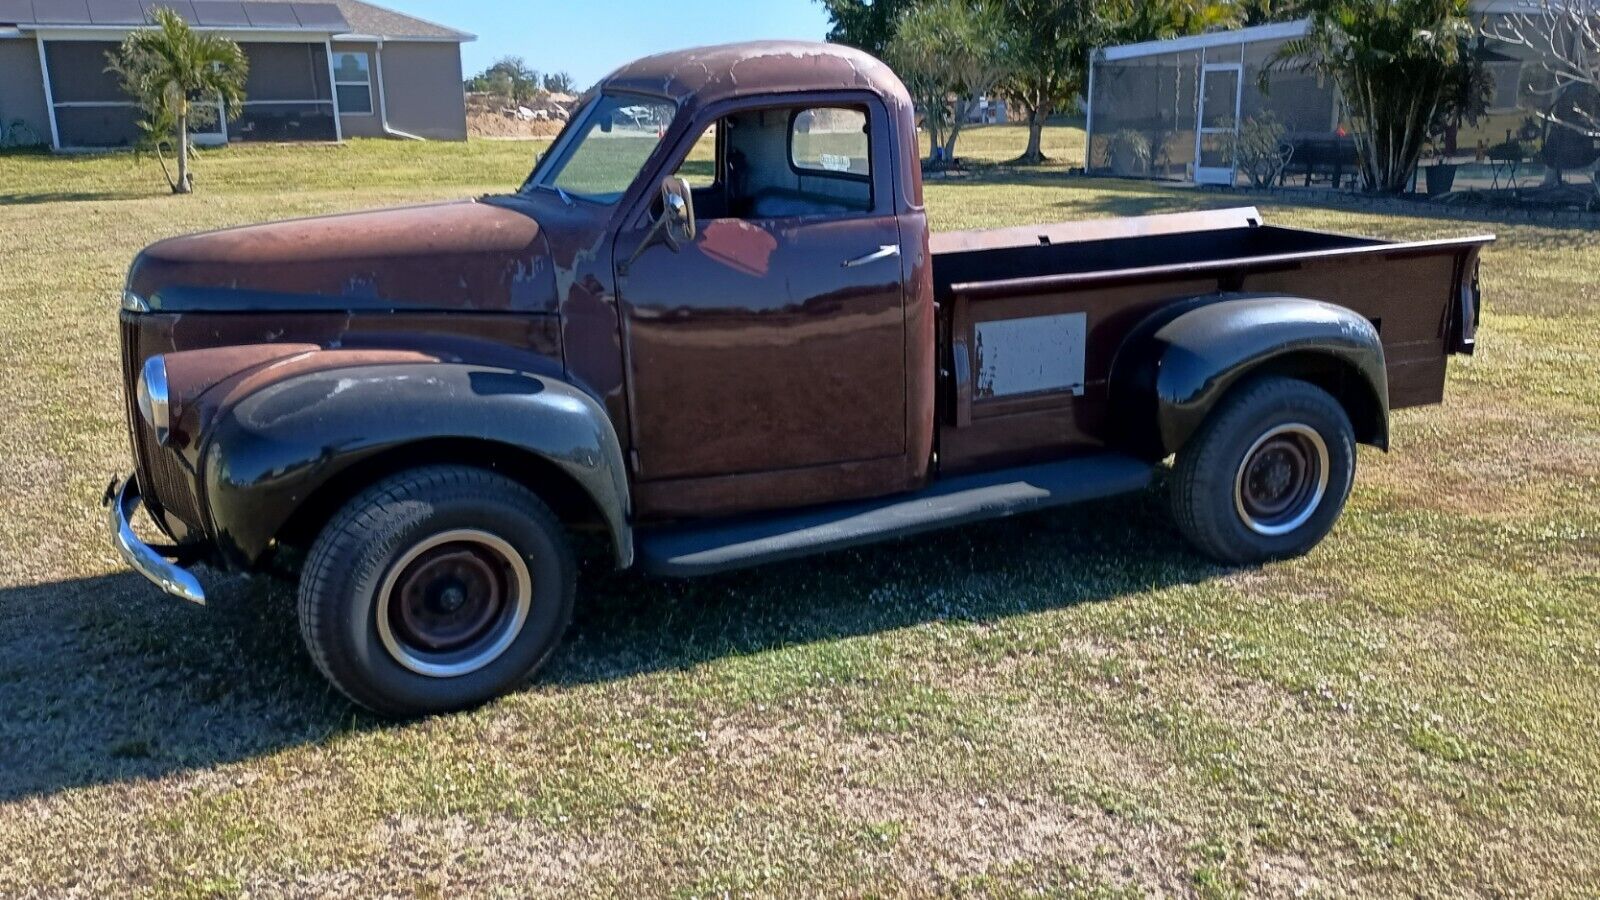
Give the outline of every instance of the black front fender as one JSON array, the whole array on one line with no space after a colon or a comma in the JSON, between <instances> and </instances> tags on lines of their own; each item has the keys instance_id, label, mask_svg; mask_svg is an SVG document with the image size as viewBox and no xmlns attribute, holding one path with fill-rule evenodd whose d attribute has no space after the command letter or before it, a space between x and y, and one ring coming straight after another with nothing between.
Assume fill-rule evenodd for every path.
<instances>
[{"instance_id":1,"label":"black front fender","mask_svg":"<svg viewBox=\"0 0 1600 900\"><path fill-rule=\"evenodd\" d=\"M442 440L461 440L503 445L538 457L558 468L587 493L609 530L619 567L632 565L633 551L625 462L617 436L603 408L586 392L555 378L501 368L449 363L414 363L349 367L302 374L265 387L222 409L207 433L201 455L203 487L216 543L229 562L246 568L261 559L281 529L308 499L340 477L359 477L359 463L412 444Z\"/></svg>"},{"instance_id":2,"label":"black front fender","mask_svg":"<svg viewBox=\"0 0 1600 900\"><path fill-rule=\"evenodd\" d=\"M1267 371L1308 378L1334 390L1351 414L1360 441L1387 448L1389 400L1385 359L1380 337L1372 323L1352 310L1329 303L1296 297L1215 295L1178 304L1138 328L1118 356L1111 386L1119 402L1119 414L1140 426L1129 431L1131 448L1150 455L1165 455L1179 451L1231 387L1253 372Z\"/></svg>"}]
</instances>

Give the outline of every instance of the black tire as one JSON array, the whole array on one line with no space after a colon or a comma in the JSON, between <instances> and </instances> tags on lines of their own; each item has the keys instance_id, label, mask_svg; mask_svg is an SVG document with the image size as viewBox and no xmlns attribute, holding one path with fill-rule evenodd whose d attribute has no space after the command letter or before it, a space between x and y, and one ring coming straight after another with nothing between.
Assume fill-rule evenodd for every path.
<instances>
[{"instance_id":1,"label":"black tire","mask_svg":"<svg viewBox=\"0 0 1600 900\"><path fill-rule=\"evenodd\" d=\"M1344 509L1354 478L1356 458L1355 435L1347 413L1333 396L1310 383L1286 377L1262 376L1238 385L1223 399L1178 454L1171 489L1172 510L1178 526L1188 540L1205 553L1227 564L1250 564L1304 555L1327 535Z\"/></svg>"},{"instance_id":2,"label":"black tire","mask_svg":"<svg viewBox=\"0 0 1600 900\"><path fill-rule=\"evenodd\" d=\"M302 635L315 664L333 685L355 702L384 716L409 717L470 708L514 688L546 662L571 622L576 568L565 530L547 506L523 485L484 470L459 466L418 468L389 477L358 495L330 520L312 546L300 579L298 608Z\"/></svg>"}]
</instances>

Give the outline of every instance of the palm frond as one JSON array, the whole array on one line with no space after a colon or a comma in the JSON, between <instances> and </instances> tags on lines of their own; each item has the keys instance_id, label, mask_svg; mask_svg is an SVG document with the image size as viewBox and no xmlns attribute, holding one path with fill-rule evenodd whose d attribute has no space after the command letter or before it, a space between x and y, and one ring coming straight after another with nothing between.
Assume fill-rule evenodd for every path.
<instances>
[{"instance_id":1,"label":"palm frond","mask_svg":"<svg viewBox=\"0 0 1600 900\"><path fill-rule=\"evenodd\" d=\"M1473 30L1468 0L1306 0L1303 7L1310 22L1306 36L1286 42L1270 59L1261 76L1265 84L1273 71L1289 68L1325 76L1337 86L1347 106L1366 181L1371 188L1384 191L1400 191L1409 180L1426 141L1438 128L1443 112L1461 108L1452 105L1452 99L1471 91L1471 55L1464 47Z\"/></svg>"}]
</instances>

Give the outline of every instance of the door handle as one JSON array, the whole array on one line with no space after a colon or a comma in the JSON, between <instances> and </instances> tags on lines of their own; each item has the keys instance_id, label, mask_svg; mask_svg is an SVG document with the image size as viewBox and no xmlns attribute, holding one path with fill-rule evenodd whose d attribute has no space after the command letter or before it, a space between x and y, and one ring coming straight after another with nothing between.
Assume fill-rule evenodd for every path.
<instances>
[{"instance_id":1,"label":"door handle","mask_svg":"<svg viewBox=\"0 0 1600 900\"><path fill-rule=\"evenodd\" d=\"M874 252L858 258L846 261L841 265L845 268L853 268L869 264L878 261L899 256L901 252L899 245L883 245Z\"/></svg>"}]
</instances>

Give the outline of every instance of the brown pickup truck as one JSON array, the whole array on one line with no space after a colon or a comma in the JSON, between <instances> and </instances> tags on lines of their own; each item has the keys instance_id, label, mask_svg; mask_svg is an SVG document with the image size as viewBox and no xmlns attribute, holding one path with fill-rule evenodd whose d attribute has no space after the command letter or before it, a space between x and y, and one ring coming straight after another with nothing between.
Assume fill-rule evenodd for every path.
<instances>
[{"instance_id":1,"label":"brown pickup truck","mask_svg":"<svg viewBox=\"0 0 1600 900\"><path fill-rule=\"evenodd\" d=\"M1387 448L1390 410L1441 401L1449 355L1472 352L1480 302L1475 270L1487 237L1405 243L1269 226L1251 209L929 235L911 100L885 65L852 49L805 43L761 43L688 50L631 63L600 82L519 191L467 201L262 225L162 241L139 255L128 277L120 326L135 472L108 491L112 536L129 563L175 596L204 603L194 563L254 572L298 563L301 632L318 667L355 701L392 716L460 708L499 694L538 669L564 634L574 603L573 531L602 535L617 565L675 577L713 572L1142 489L1170 456L1172 503L1180 529L1206 554L1236 564L1303 554L1327 535L1351 491L1357 444ZM145 544L129 525L142 505L165 538Z\"/></svg>"}]
</instances>

